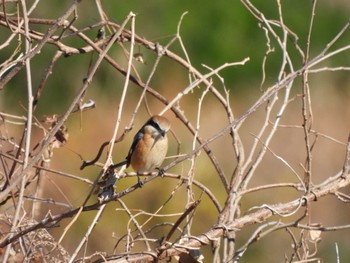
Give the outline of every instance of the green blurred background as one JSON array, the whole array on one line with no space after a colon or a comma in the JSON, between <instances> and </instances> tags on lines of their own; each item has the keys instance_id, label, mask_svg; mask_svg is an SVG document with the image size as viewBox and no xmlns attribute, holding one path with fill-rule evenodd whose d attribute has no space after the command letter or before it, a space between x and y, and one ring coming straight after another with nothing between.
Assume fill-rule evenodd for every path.
<instances>
[{"instance_id":1,"label":"green blurred background","mask_svg":"<svg viewBox=\"0 0 350 263\"><path fill-rule=\"evenodd\" d=\"M236 116L243 114L261 94L260 87L263 73L262 62L267 49L265 33L256 20L239 1L172 1L108 1L101 1L108 18L121 24L130 11L136 13L136 31L139 36L164 45L173 37L182 14L188 12L181 24L180 34L193 66L204 73L208 71L202 64L215 68L226 62L239 61L247 57L251 60L245 65L223 70L220 74L224 79L232 100L232 107ZM56 151L52 163L53 168L94 179L99 172L99 168L89 168L82 172L78 169L81 161L75 151L87 159L92 158L101 144L111 137L124 78L105 62L99 68L85 97L94 99L97 109L84 113L82 123L78 113L70 118L67 123L71 137L65 147ZM314 128L345 142L350 128L350 77L347 71L311 75L310 80L312 95L314 99ZM38 119L57 113L63 113L72 100L87 74L91 53L61 58L55 66L41 97L35 114ZM350 2L345 0L318 1L311 40L311 58L320 53L345 24L349 18ZM111 252L115 243L114 235L119 236L126 231L124 224L128 219L124 212L116 211L121 206L117 203L109 205L89 242L87 253L98 251ZM179 182L174 180L157 180L122 200L130 207L153 212L162 205ZM171 98L188 85L188 72L169 59L163 58L150 85L166 97ZM282 3L284 22L299 37L298 44L305 50L312 5L312 1L298 0L283 0ZM290 247L290 237L285 233L276 233L254 245L241 262L256 262L256 257L261 262L280 262L288 252L281 249ZM26 115L26 81L24 69L0 92L0 110L8 113ZM59 200L69 200L73 206L79 205L84 199L89 188L67 179L59 179L54 175L47 175L47 190L43 196ZM321 140L318 145L320 154L315 156L317 182L338 171L342 164L344 148ZM303 132L282 130L272 145L280 155L290 156L295 167L304 160L302 145ZM345 224L350 215L349 206L337 204L331 197L316 204L313 213L325 225ZM327 262L335 262L335 242L338 243L342 263L350 259L348 250L349 230L341 233L325 233L317 254ZM224 116L224 111L213 98L208 98L203 107L204 117L200 133L205 138L219 131L225 123L224 117L218 121L218 116ZM261 196L252 194L242 204L243 211L254 205L286 201L297 196L294 192L277 191ZM34 90L38 87L44 71L56 50L55 46L46 46L32 61ZM77 10L78 18L73 25L79 29L100 21L94 1L82 1ZM71 1L42 1L31 16L55 19L65 11ZM265 88L276 82L282 55L275 40L271 38L271 46L276 49L267 59ZM63 244L71 253L86 230L94 213L88 213L80 218L79 224L75 224ZM196 212L196 219L201 223L192 227L194 235L204 232L216 222L217 211L210 205ZM232 150L227 143L228 137L223 137L212 146L226 173L231 174L235 165L227 156L232 156ZM271 167L282 165L272 158L259 171L259 179L254 184L280 182L291 178L289 170L281 167L282 177L276 178L271 173ZM135 64L144 82L148 78L155 59L155 54L137 44L135 50L143 54L146 64ZM262 111L246 122L242 130L242 138L248 148L254 139L250 133L256 134L264 112ZM140 88L130 84L121 127L126 126L141 92ZM186 201L186 187L182 187L162 213L182 212ZM167 113L182 142L180 152L185 153L191 149L191 139L188 133L177 121L172 114ZM276 1L253 1L268 19L278 19L278 7ZM190 120L195 121L196 111L193 107L200 95L200 91L182 100L182 107ZM300 100L295 102L287 113L285 124L301 124ZM223 203L225 195L221 196L220 181L214 177L206 176L197 179L210 187ZM349 66L350 56L348 51L326 62L324 66ZM207 165L208 160L203 153L198 160L196 174L213 174L215 170ZM118 147L114 157L115 161L124 158L132 139L131 133ZM301 67L302 61L290 40L289 49L295 68ZM116 61L126 63L122 50L116 46L108 52ZM16 46L15 42L0 52L1 63L8 58ZM350 44L350 35L347 31L331 50ZM136 130L148 116L143 106L135 122ZM151 109L156 114L164 106L149 97ZM85 44L75 37L65 43L77 48ZM134 177L117 184L119 190L136 182ZM253 229L248 228L239 235L238 242L243 242ZM177 41L169 49L185 57ZM9 34L7 29L1 28L0 39L2 44ZM189 162L171 172L180 173L188 168ZM53 234L58 236L63 232L61 227L52 229ZM94 40L98 29L89 31L87 35ZM300 83L295 83L294 94L301 93ZM176 154L176 146L172 146L169 155ZM55 212L61 212L65 209L48 207ZM38 129L36 135L38 140L43 134ZM46 26L32 26L42 31ZM13 127L10 131L15 134L17 128ZM270 248L279 246L281 251ZM165 233L160 231L155 238ZM55 189L62 188L63 193ZM325 212L324 207L331 208Z\"/></svg>"}]
</instances>

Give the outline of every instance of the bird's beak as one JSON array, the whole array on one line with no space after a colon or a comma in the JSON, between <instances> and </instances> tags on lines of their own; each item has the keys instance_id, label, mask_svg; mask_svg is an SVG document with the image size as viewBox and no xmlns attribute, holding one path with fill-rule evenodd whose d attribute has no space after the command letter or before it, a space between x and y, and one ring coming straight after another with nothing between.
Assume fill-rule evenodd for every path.
<instances>
[{"instance_id":1,"label":"bird's beak","mask_svg":"<svg viewBox=\"0 0 350 263\"><path fill-rule=\"evenodd\" d=\"M165 138L166 131L162 130L160 132L163 138L164 136Z\"/></svg>"}]
</instances>

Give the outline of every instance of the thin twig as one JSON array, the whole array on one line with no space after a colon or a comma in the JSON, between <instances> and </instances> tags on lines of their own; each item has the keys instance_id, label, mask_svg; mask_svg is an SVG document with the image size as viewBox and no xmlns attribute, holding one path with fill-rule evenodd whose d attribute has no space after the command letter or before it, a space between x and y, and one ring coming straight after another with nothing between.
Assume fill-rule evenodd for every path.
<instances>
[{"instance_id":1,"label":"thin twig","mask_svg":"<svg viewBox=\"0 0 350 263\"><path fill-rule=\"evenodd\" d=\"M28 111L26 126L24 131L25 137L25 144L23 164L23 169L26 169L28 165L31 145L32 128L33 112L33 100L32 89L31 66L30 59L28 56L25 60L26 71L27 85L28 107L27 111ZM13 219L13 223L11 228L10 233L14 233L17 228L18 220L20 216L20 212L22 209L23 203L23 199L25 188L27 181L27 174L23 174L25 175L20 178L20 189L18 198L17 205ZM21 4L23 12L25 32L26 37L25 40L26 54L29 54L31 49L31 40L29 37L29 29L27 9L26 4L24 0L22 0ZM6 262L8 258L10 252L12 248L11 243L6 249L3 257L1 262Z\"/></svg>"}]
</instances>

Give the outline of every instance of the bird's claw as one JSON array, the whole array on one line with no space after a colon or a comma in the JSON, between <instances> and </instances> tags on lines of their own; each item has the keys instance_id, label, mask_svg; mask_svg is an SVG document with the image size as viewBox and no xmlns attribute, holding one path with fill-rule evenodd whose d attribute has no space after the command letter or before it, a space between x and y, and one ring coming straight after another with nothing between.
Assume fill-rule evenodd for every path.
<instances>
[{"instance_id":1,"label":"bird's claw","mask_svg":"<svg viewBox=\"0 0 350 263\"><path fill-rule=\"evenodd\" d=\"M162 168L158 168L159 172L158 170L158 175L156 176L161 176L163 179L165 172L166 171Z\"/></svg>"}]
</instances>

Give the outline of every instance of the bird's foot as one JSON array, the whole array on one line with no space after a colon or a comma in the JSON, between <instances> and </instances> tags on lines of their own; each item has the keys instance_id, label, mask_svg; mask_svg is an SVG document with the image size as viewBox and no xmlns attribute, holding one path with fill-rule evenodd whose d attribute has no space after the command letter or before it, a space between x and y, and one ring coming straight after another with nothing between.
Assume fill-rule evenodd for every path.
<instances>
[{"instance_id":1,"label":"bird's foot","mask_svg":"<svg viewBox=\"0 0 350 263\"><path fill-rule=\"evenodd\" d=\"M161 176L163 179L165 172L166 171L162 168L157 168L158 170L158 175L156 176Z\"/></svg>"}]
</instances>

